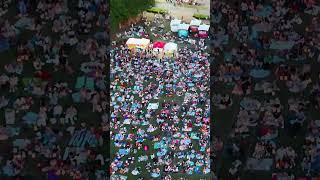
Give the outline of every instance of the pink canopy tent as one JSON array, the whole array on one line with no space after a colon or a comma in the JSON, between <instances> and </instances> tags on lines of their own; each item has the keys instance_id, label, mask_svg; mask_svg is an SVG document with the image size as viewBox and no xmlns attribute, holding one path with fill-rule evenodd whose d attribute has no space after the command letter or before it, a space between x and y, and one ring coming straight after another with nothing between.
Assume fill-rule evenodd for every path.
<instances>
[{"instance_id":1,"label":"pink canopy tent","mask_svg":"<svg viewBox=\"0 0 320 180\"><path fill-rule=\"evenodd\" d=\"M204 38L208 37L208 36L210 25L203 24L201 25L200 25L198 29L199 30L199 34L198 32L200 38Z\"/></svg>"},{"instance_id":2,"label":"pink canopy tent","mask_svg":"<svg viewBox=\"0 0 320 180\"><path fill-rule=\"evenodd\" d=\"M208 32L206 31L199 31L198 35L199 34L198 36L201 38L207 38L208 36Z\"/></svg>"},{"instance_id":3,"label":"pink canopy tent","mask_svg":"<svg viewBox=\"0 0 320 180\"><path fill-rule=\"evenodd\" d=\"M157 41L153 43L153 48L158 48L163 49L166 43L161 41Z\"/></svg>"}]
</instances>

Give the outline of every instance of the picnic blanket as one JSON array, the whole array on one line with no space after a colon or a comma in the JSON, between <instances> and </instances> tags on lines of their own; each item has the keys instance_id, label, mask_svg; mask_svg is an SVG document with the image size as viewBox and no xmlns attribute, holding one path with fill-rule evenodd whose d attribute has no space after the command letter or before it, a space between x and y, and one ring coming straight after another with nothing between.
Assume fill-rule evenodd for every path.
<instances>
[{"instance_id":1,"label":"picnic blanket","mask_svg":"<svg viewBox=\"0 0 320 180\"><path fill-rule=\"evenodd\" d=\"M7 106L9 104L9 100L8 99L4 99L4 101L3 99L1 103L0 101L0 109Z\"/></svg>"},{"instance_id":2,"label":"picnic blanket","mask_svg":"<svg viewBox=\"0 0 320 180\"><path fill-rule=\"evenodd\" d=\"M148 109L153 109L154 110L159 108L159 103L149 103L147 109L150 110Z\"/></svg>"},{"instance_id":3,"label":"picnic blanket","mask_svg":"<svg viewBox=\"0 0 320 180\"><path fill-rule=\"evenodd\" d=\"M90 77L80 76L82 77L78 77L76 81L75 88L79 90L79 89L84 88L88 90L89 90L93 91L95 86L94 79Z\"/></svg>"},{"instance_id":4,"label":"picnic blanket","mask_svg":"<svg viewBox=\"0 0 320 180\"><path fill-rule=\"evenodd\" d=\"M122 141L124 138L125 137L121 134L116 134L115 137L115 141Z\"/></svg>"},{"instance_id":5,"label":"picnic blanket","mask_svg":"<svg viewBox=\"0 0 320 180\"><path fill-rule=\"evenodd\" d=\"M6 131L9 137L15 136L20 134L20 132L21 128L17 127L15 127L7 126L6 129Z\"/></svg>"},{"instance_id":6,"label":"picnic blanket","mask_svg":"<svg viewBox=\"0 0 320 180\"><path fill-rule=\"evenodd\" d=\"M78 89L80 89L84 87L85 83L85 77L83 76L79 77L77 77L75 88Z\"/></svg>"},{"instance_id":7,"label":"picnic blanket","mask_svg":"<svg viewBox=\"0 0 320 180\"><path fill-rule=\"evenodd\" d=\"M191 139L197 140L201 139L198 137L198 134L194 132L192 132L191 135Z\"/></svg>"},{"instance_id":8,"label":"picnic blanket","mask_svg":"<svg viewBox=\"0 0 320 180\"><path fill-rule=\"evenodd\" d=\"M33 83L38 86L39 85L41 84L41 79L37 78L32 78L26 77L22 79L22 84L23 82L24 87L26 87L31 83Z\"/></svg>"},{"instance_id":9,"label":"picnic blanket","mask_svg":"<svg viewBox=\"0 0 320 180\"><path fill-rule=\"evenodd\" d=\"M298 93L304 90L305 88L306 90L307 85L302 82L298 81L300 82L294 82L290 88L289 87L289 91L294 93Z\"/></svg>"},{"instance_id":10,"label":"picnic blanket","mask_svg":"<svg viewBox=\"0 0 320 180\"><path fill-rule=\"evenodd\" d=\"M255 16L262 17L267 17L272 14L273 10L274 9L270 6L264 6L260 11L256 11L254 14Z\"/></svg>"},{"instance_id":11,"label":"picnic blanket","mask_svg":"<svg viewBox=\"0 0 320 180\"><path fill-rule=\"evenodd\" d=\"M22 29L32 29L33 24L33 20L31 18L23 17L21 18L16 22L14 26L17 28Z\"/></svg>"},{"instance_id":12,"label":"picnic blanket","mask_svg":"<svg viewBox=\"0 0 320 180\"><path fill-rule=\"evenodd\" d=\"M263 91L264 89L271 88L272 87L272 83L266 82L259 82L255 84L254 90L257 91Z\"/></svg>"},{"instance_id":13,"label":"picnic blanket","mask_svg":"<svg viewBox=\"0 0 320 180\"><path fill-rule=\"evenodd\" d=\"M24 116L22 117L22 121L23 119L27 124L32 125L30 124L35 124L38 118L38 114L37 114L33 112L29 112Z\"/></svg>"},{"instance_id":14,"label":"picnic blanket","mask_svg":"<svg viewBox=\"0 0 320 180\"><path fill-rule=\"evenodd\" d=\"M7 176L15 176L14 167L11 165L7 165L3 167L2 170L3 174Z\"/></svg>"},{"instance_id":15,"label":"picnic blanket","mask_svg":"<svg viewBox=\"0 0 320 180\"><path fill-rule=\"evenodd\" d=\"M30 140L22 139L17 139L13 141L13 146L17 147L21 149L25 148L29 143L30 145Z\"/></svg>"},{"instance_id":16,"label":"picnic blanket","mask_svg":"<svg viewBox=\"0 0 320 180\"><path fill-rule=\"evenodd\" d=\"M164 142L160 141L162 142L158 142L154 143L154 149L158 149L167 148L167 146Z\"/></svg>"},{"instance_id":17,"label":"picnic blanket","mask_svg":"<svg viewBox=\"0 0 320 180\"><path fill-rule=\"evenodd\" d=\"M58 180L59 178L58 177L53 170L52 170L48 172L47 175L47 179L50 180Z\"/></svg>"},{"instance_id":18,"label":"picnic blanket","mask_svg":"<svg viewBox=\"0 0 320 180\"><path fill-rule=\"evenodd\" d=\"M264 78L270 75L270 71L261 69L254 69L250 71L250 76L252 76L254 78Z\"/></svg>"},{"instance_id":19,"label":"picnic blanket","mask_svg":"<svg viewBox=\"0 0 320 180\"><path fill-rule=\"evenodd\" d=\"M188 83L189 88L190 87L194 87L195 84L193 83Z\"/></svg>"},{"instance_id":20,"label":"picnic blanket","mask_svg":"<svg viewBox=\"0 0 320 180\"><path fill-rule=\"evenodd\" d=\"M286 60L280 57L275 55L276 56L268 56L264 58L264 62L267 63L273 64L277 64L285 61Z\"/></svg>"},{"instance_id":21,"label":"picnic blanket","mask_svg":"<svg viewBox=\"0 0 320 180\"><path fill-rule=\"evenodd\" d=\"M139 91L143 89L142 88L141 86L134 85L136 86L133 86L133 90L135 91Z\"/></svg>"},{"instance_id":22,"label":"picnic blanket","mask_svg":"<svg viewBox=\"0 0 320 180\"><path fill-rule=\"evenodd\" d=\"M240 102L240 106L247 110L256 110L260 108L261 104L258 100L250 99L244 99Z\"/></svg>"},{"instance_id":23,"label":"picnic blanket","mask_svg":"<svg viewBox=\"0 0 320 180\"><path fill-rule=\"evenodd\" d=\"M305 9L304 13L305 12L307 14L315 16L319 14L320 12L320 6L313 5L312 7Z\"/></svg>"},{"instance_id":24,"label":"picnic blanket","mask_svg":"<svg viewBox=\"0 0 320 180\"><path fill-rule=\"evenodd\" d=\"M252 26L252 31L259 32L268 32L272 31L273 26L271 25L273 24L258 23Z\"/></svg>"},{"instance_id":25,"label":"picnic blanket","mask_svg":"<svg viewBox=\"0 0 320 180\"><path fill-rule=\"evenodd\" d=\"M6 39L0 39L0 53L5 51L9 49L10 48L9 41Z\"/></svg>"},{"instance_id":26,"label":"picnic blanket","mask_svg":"<svg viewBox=\"0 0 320 180\"><path fill-rule=\"evenodd\" d=\"M316 156L314 160L311 164L311 169L315 171L320 171L320 155Z\"/></svg>"},{"instance_id":27,"label":"picnic blanket","mask_svg":"<svg viewBox=\"0 0 320 180\"><path fill-rule=\"evenodd\" d=\"M162 157L162 156L166 155L167 151L167 149L161 149L161 150L156 153L156 154L158 157Z\"/></svg>"},{"instance_id":28,"label":"picnic blanket","mask_svg":"<svg viewBox=\"0 0 320 180\"><path fill-rule=\"evenodd\" d=\"M93 78L89 78L89 76L86 80L85 88L92 91L94 90L94 79Z\"/></svg>"},{"instance_id":29,"label":"picnic blanket","mask_svg":"<svg viewBox=\"0 0 320 180\"><path fill-rule=\"evenodd\" d=\"M79 92L74 93L72 94L72 98L74 102L79 103L81 99L80 97L81 97Z\"/></svg>"},{"instance_id":30,"label":"picnic blanket","mask_svg":"<svg viewBox=\"0 0 320 180\"><path fill-rule=\"evenodd\" d=\"M127 180L127 176L119 175L112 175L110 176L111 180Z\"/></svg>"},{"instance_id":31,"label":"picnic blanket","mask_svg":"<svg viewBox=\"0 0 320 180\"><path fill-rule=\"evenodd\" d=\"M6 125L10 125L9 124L11 125L15 123L15 111L12 109L6 109L5 111L5 115Z\"/></svg>"},{"instance_id":32,"label":"picnic blanket","mask_svg":"<svg viewBox=\"0 0 320 180\"><path fill-rule=\"evenodd\" d=\"M271 169L273 162L273 160L271 159L262 159L248 158L247 163L246 165L247 169L251 170L255 170L268 171Z\"/></svg>"},{"instance_id":33,"label":"picnic blanket","mask_svg":"<svg viewBox=\"0 0 320 180\"><path fill-rule=\"evenodd\" d=\"M294 41L272 41L272 43L270 45L270 49L277 50L287 50L291 49L294 45L295 44Z\"/></svg>"},{"instance_id":34,"label":"picnic blanket","mask_svg":"<svg viewBox=\"0 0 320 180\"><path fill-rule=\"evenodd\" d=\"M229 52L224 52L224 59L227 63L228 62L232 61L232 54Z\"/></svg>"},{"instance_id":35,"label":"picnic blanket","mask_svg":"<svg viewBox=\"0 0 320 180\"><path fill-rule=\"evenodd\" d=\"M120 155L128 155L130 151L129 149L119 149L119 151L118 151Z\"/></svg>"},{"instance_id":36,"label":"picnic blanket","mask_svg":"<svg viewBox=\"0 0 320 180\"><path fill-rule=\"evenodd\" d=\"M64 160L66 160L68 157L70 150L70 148L68 147L66 147L64 152L63 159Z\"/></svg>"},{"instance_id":37,"label":"picnic blanket","mask_svg":"<svg viewBox=\"0 0 320 180\"><path fill-rule=\"evenodd\" d=\"M68 145L71 146L77 147L84 148L87 142L91 147L95 147L97 143L94 134L87 130L79 130L81 131L76 131L70 140Z\"/></svg>"},{"instance_id":38,"label":"picnic blanket","mask_svg":"<svg viewBox=\"0 0 320 180\"><path fill-rule=\"evenodd\" d=\"M138 162L140 162L148 160L148 156L144 155L146 156L142 156L138 157Z\"/></svg>"},{"instance_id":39,"label":"picnic blanket","mask_svg":"<svg viewBox=\"0 0 320 180\"><path fill-rule=\"evenodd\" d=\"M162 174L158 173L153 172L152 174L151 172L151 176L155 178L159 177L161 175Z\"/></svg>"},{"instance_id":40,"label":"picnic blanket","mask_svg":"<svg viewBox=\"0 0 320 180\"><path fill-rule=\"evenodd\" d=\"M131 119L125 119L123 123L123 124L130 125L131 123Z\"/></svg>"}]
</instances>

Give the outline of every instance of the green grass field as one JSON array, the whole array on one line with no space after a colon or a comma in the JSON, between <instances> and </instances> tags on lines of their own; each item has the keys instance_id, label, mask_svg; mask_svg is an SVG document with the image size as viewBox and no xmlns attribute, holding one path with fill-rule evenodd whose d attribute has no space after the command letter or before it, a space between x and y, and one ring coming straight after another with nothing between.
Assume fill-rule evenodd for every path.
<instances>
[{"instance_id":1,"label":"green grass field","mask_svg":"<svg viewBox=\"0 0 320 180\"><path fill-rule=\"evenodd\" d=\"M209 175L198 175L194 174L192 175L188 175L179 173L175 173L171 175L173 179L186 178L192 180L198 180L203 179L207 180L211 179ZM158 100L154 100L150 103L157 102L161 105L164 101L168 102L173 101L178 103L176 104L182 104L183 100L183 96L179 97L180 96L175 95L172 97L168 97L165 95L161 95ZM130 173L124 175L127 176L129 180L134 179L138 177L150 178L150 174L145 171L141 171L143 172L138 176L134 176L129 172ZM151 26L146 28L147 34L151 35L150 37L151 41L154 42L162 39L158 37L152 36L149 28L150 28L157 25L155 24L151 24ZM143 144L147 144L150 148L151 149L147 152L149 156L150 155L156 153L156 152L153 148L153 143L149 141ZM145 167L145 162L141 163L137 162L133 165L129 166L131 171L135 167L140 167L143 169L144 165ZM115 158L114 154L118 149L112 143L111 146L111 159ZM164 27L164 32L169 32L170 30L169 22L163 21ZM141 150L136 154L134 155L136 158L145 154L146 152L142 150ZM154 135L160 134L158 135L165 136L162 131L158 130L157 130L152 133ZM154 79L152 79L143 83L146 85L150 83L154 83L157 84ZM151 124L156 124L156 119L155 117L150 120ZM178 44L179 47L188 46L187 44ZM195 144L195 149L200 149L199 145ZM169 62L171 63L175 61L175 59L171 58ZM160 114L160 109L158 109L156 113L156 114ZM138 101L142 100L136 96L135 96L138 100ZM131 131L127 133L134 133ZM112 41L116 41L118 39L116 39ZM197 129L196 129L192 131L197 131ZM129 128L130 130L130 126L128 126Z\"/></svg>"}]
</instances>

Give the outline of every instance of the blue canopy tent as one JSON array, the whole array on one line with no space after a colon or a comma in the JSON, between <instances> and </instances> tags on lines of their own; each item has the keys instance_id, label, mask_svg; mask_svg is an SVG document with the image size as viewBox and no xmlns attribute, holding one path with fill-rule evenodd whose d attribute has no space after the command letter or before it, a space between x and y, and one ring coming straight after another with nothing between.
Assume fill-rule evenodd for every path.
<instances>
[{"instance_id":1,"label":"blue canopy tent","mask_svg":"<svg viewBox=\"0 0 320 180\"><path fill-rule=\"evenodd\" d=\"M185 38L188 37L188 33L189 34L187 30L179 30L178 33L178 35L180 38L183 37Z\"/></svg>"},{"instance_id":2,"label":"blue canopy tent","mask_svg":"<svg viewBox=\"0 0 320 180\"><path fill-rule=\"evenodd\" d=\"M183 37L184 38L188 37L189 33L189 31L188 33L189 27L191 25L187 24L183 23L184 24L180 24L178 30L179 28L178 33L178 37Z\"/></svg>"}]
</instances>

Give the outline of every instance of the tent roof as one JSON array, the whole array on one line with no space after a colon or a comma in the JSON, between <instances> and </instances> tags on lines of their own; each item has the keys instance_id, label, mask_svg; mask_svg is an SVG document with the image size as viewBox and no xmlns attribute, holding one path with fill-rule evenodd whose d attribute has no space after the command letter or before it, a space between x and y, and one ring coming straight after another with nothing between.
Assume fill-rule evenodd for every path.
<instances>
[{"instance_id":1,"label":"tent roof","mask_svg":"<svg viewBox=\"0 0 320 180\"><path fill-rule=\"evenodd\" d=\"M193 19L192 21L191 19L190 26L200 26L200 25L202 21L197 19Z\"/></svg>"},{"instance_id":2,"label":"tent roof","mask_svg":"<svg viewBox=\"0 0 320 180\"><path fill-rule=\"evenodd\" d=\"M182 23L184 24L180 24L179 27L180 30L188 30L190 25L188 24Z\"/></svg>"},{"instance_id":3,"label":"tent roof","mask_svg":"<svg viewBox=\"0 0 320 180\"><path fill-rule=\"evenodd\" d=\"M133 38L129 38L126 43L126 44L130 44L143 45L151 43L150 42L150 40L149 39L141 38L143 39Z\"/></svg>"},{"instance_id":4,"label":"tent roof","mask_svg":"<svg viewBox=\"0 0 320 180\"><path fill-rule=\"evenodd\" d=\"M181 22L181 20L177 19L173 19L172 21L171 19L170 25L175 24L180 24Z\"/></svg>"},{"instance_id":5,"label":"tent roof","mask_svg":"<svg viewBox=\"0 0 320 180\"><path fill-rule=\"evenodd\" d=\"M158 41L153 43L153 48L164 48L164 47L166 43L161 41Z\"/></svg>"},{"instance_id":6,"label":"tent roof","mask_svg":"<svg viewBox=\"0 0 320 180\"><path fill-rule=\"evenodd\" d=\"M168 43L164 46L164 50L168 51L173 50L177 50L177 46L178 46L176 43L170 42Z\"/></svg>"},{"instance_id":7,"label":"tent roof","mask_svg":"<svg viewBox=\"0 0 320 180\"><path fill-rule=\"evenodd\" d=\"M199 26L198 30L201 31L208 31L210 27L210 25L203 24Z\"/></svg>"}]
</instances>

